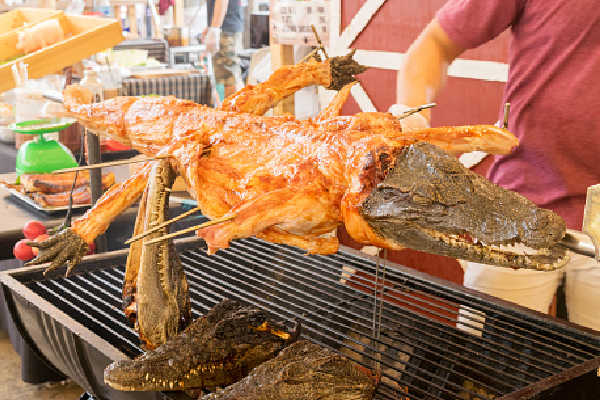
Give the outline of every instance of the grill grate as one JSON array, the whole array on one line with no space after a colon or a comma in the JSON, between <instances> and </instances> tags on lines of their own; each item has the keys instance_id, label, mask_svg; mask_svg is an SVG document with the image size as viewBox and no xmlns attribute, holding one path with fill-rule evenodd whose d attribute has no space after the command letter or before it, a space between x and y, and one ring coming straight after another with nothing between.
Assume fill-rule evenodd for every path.
<instances>
[{"instance_id":1,"label":"grill grate","mask_svg":"<svg viewBox=\"0 0 600 400\"><path fill-rule=\"evenodd\" d=\"M533 395L600 365L600 338L547 318L494 302L458 287L429 279L402 267L379 265L369 259L346 252L340 252L331 256L307 255L298 249L250 238L233 242L231 247L208 257L203 246L179 254L186 268L194 317L198 317L224 298L232 298L261 307L291 326L295 319L302 321L303 335L315 342L337 350L351 359L380 372L382 378L376 399L463 399L522 398L523 389L535 387ZM25 282L29 288L129 356L141 354L136 333L128 326L120 308L120 297L124 265L108 265L103 268L65 278ZM576 373L572 369L591 362L587 370Z\"/></svg>"}]
</instances>

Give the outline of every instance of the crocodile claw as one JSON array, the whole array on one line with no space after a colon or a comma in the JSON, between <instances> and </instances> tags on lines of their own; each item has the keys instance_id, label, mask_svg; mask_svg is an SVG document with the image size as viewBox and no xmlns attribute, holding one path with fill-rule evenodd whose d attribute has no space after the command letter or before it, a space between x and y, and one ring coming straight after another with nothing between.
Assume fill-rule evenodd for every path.
<instances>
[{"instance_id":1,"label":"crocodile claw","mask_svg":"<svg viewBox=\"0 0 600 400\"><path fill-rule=\"evenodd\" d=\"M355 75L363 72L368 68L361 65L353 59L355 51L354 48L351 52L344 56L330 58L331 72L331 81L330 86L326 89L333 90L339 90L346 85L352 82L356 81Z\"/></svg>"},{"instance_id":2,"label":"crocodile claw","mask_svg":"<svg viewBox=\"0 0 600 400\"><path fill-rule=\"evenodd\" d=\"M82 258L88 252L88 244L70 228L66 228L42 242L34 242L32 241L25 243L30 246L38 248L39 252L37 257L25 264L27 266L40 264L50 262L50 265L44 271L44 275L66 263L67 269L65 276L68 276L74 267L81 262Z\"/></svg>"}]
</instances>

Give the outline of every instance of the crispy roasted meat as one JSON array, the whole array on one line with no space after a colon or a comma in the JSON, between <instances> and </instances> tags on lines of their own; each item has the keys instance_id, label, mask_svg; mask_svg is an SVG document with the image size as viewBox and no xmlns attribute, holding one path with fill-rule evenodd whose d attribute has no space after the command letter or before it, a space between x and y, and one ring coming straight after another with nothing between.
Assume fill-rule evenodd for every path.
<instances>
[{"instance_id":1,"label":"crispy roasted meat","mask_svg":"<svg viewBox=\"0 0 600 400\"><path fill-rule=\"evenodd\" d=\"M419 141L429 141L456 153L476 149L507 154L518 142L508 131L491 126L439 128L407 133L402 132L400 122L389 113L361 113L347 117L337 116L350 90L346 86L328 108L314 120L299 121L292 117L265 117L246 113L214 109L169 97L121 97L90 105L66 102L68 110L86 126L95 131L127 143L148 155L169 154L178 173L183 176L204 214L213 219L230 215L231 220L200 230L197 234L206 240L211 253L228 246L230 240L254 235L275 242L289 243L315 253L327 254L337 251L337 239L329 234L343 221L352 236L362 242L393 247L393 243L375 234L359 214L358 207L378 182L371 174L374 156L388 155L391 162L396 150ZM312 63L299 68L289 67L287 71L278 71L263 86L246 88L226 101L224 108L261 113L267 110L265 97L281 98L303 86L317 82L328 86L328 63ZM140 195L147 181L148 170L141 169L132 182L116 188L97 203L93 212L74 222L73 229L88 242L107 227L108 221L134 198ZM70 88L65 93L65 99L82 97L80 88ZM255 97L261 100L254 104L249 100Z\"/></svg>"},{"instance_id":2,"label":"crispy roasted meat","mask_svg":"<svg viewBox=\"0 0 600 400\"><path fill-rule=\"evenodd\" d=\"M47 194L52 193L57 193L70 191L75 177L76 172L67 172L69 173L53 174L29 174L21 175L20 180L21 183L25 192L42 192ZM81 171L77 173L76 188L89 185L89 171ZM115 177L113 173L108 173L102 175L102 181L103 187L109 187L114 183Z\"/></svg>"},{"instance_id":3,"label":"crispy roasted meat","mask_svg":"<svg viewBox=\"0 0 600 400\"><path fill-rule=\"evenodd\" d=\"M104 375L105 382L115 389L129 391L181 390L196 388L212 388L229 385L246 376L253 368L274 357L286 346L297 339L299 328L292 335L277 328L264 312L252 307L245 307L235 301L225 300L214 307L204 316L196 320L184 331L156 349L148 352L134 360L124 360L115 362L106 368Z\"/></svg>"},{"instance_id":4,"label":"crispy roasted meat","mask_svg":"<svg viewBox=\"0 0 600 400\"><path fill-rule=\"evenodd\" d=\"M71 185L65 191L59 192L52 191L61 187L62 183L53 185L51 180L46 180L46 177L51 177L54 175L37 175L40 177L44 177L34 183L37 190L29 194L32 199L42 206L65 206L69 204L69 200ZM77 205L84 204L91 204L91 192L88 180L85 179L80 182L78 179L79 186L74 189L73 194L73 204ZM113 173L103 174L102 181L102 187L105 191L114 184L115 178ZM51 191L46 192L42 188L49 188ZM67 186L65 181L65 186Z\"/></svg>"},{"instance_id":5,"label":"crispy roasted meat","mask_svg":"<svg viewBox=\"0 0 600 400\"><path fill-rule=\"evenodd\" d=\"M372 398L375 390L375 379L366 374L366 370L345 358L318 345L305 340L301 340L282 350L278 356L258 366L244 379L224 389L202 397L201 400L368 400Z\"/></svg>"}]
</instances>

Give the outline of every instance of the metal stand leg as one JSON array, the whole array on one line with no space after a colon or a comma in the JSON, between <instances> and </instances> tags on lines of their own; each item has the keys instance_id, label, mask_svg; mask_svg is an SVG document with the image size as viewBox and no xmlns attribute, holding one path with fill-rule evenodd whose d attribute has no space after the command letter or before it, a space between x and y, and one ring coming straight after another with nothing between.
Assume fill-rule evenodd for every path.
<instances>
[{"instance_id":1,"label":"metal stand leg","mask_svg":"<svg viewBox=\"0 0 600 400\"><path fill-rule=\"evenodd\" d=\"M100 163L101 159L100 142L98 136L88 131L86 132L87 152L87 161L88 165L93 164ZM90 170L90 185L92 201L92 204L95 204L102 194L102 170L98 168ZM105 235L99 235L95 241L97 252L105 252L107 249L107 241Z\"/></svg>"}]
</instances>

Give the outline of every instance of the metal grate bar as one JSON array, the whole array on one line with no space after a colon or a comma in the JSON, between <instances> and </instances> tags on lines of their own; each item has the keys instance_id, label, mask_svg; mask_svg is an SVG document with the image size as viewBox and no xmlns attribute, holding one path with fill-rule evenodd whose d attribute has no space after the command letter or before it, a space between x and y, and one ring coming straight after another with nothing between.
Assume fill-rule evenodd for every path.
<instances>
[{"instance_id":1,"label":"metal grate bar","mask_svg":"<svg viewBox=\"0 0 600 400\"><path fill-rule=\"evenodd\" d=\"M111 342L121 348L127 348L129 347L138 348L137 344L126 337L127 335L123 335L123 331L127 331L127 328L123 329L123 325L119 323L115 324L121 327L120 331L109 324L104 324L97 318L91 316L99 310L83 301L75 306L70 304L63 300L71 298L70 293L65 296L64 289L59 286L57 288L55 282L48 281L44 284L51 282L55 285L42 285L35 283L36 287L43 293L45 292L51 296L55 296L56 301L61 303L65 309L70 310L71 313L78 314L85 319L85 323L90 329L95 328L105 332L108 336L112 337ZM108 313L104 316L110 320L115 320ZM57 290L52 290L53 286ZM81 307L79 310L77 307Z\"/></svg>"},{"instance_id":2,"label":"metal grate bar","mask_svg":"<svg viewBox=\"0 0 600 400\"><path fill-rule=\"evenodd\" d=\"M437 399L443 400L498 398L536 386L536 390L556 386L571 368L600 359L600 340L589 334L531 314L483 299L450 286L389 266L380 269L370 260L350 253L340 253L330 256L308 256L298 249L252 238L232 242L230 248L208 257L200 247L181 254L188 278L193 315L203 314L223 298L232 298L261 307L277 318L288 322L298 316L303 322L303 334L316 343L333 349L368 368L380 367L381 382L375 398L395 400ZM26 285L129 355L140 354L137 335L129 326L121 310L121 290L124 274L123 265L112 267L108 265L64 279L31 281ZM456 321L482 335L478 337L455 327ZM476 315L463 315L461 308L467 308ZM478 314L485 317L485 323L478 319Z\"/></svg>"},{"instance_id":3,"label":"metal grate bar","mask_svg":"<svg viewBox=\"0 0 600 400\"><path fill-rule=\"evenodd\" d=\"M582 349L555 339L556 336L563 336L563 332L556 329L551 329L546 325L537 325L533 322L525 319L518 313L515 312L509 313L497 306L493 308L484 301L472 298L468 298L472 306L476 304L483 311L488 311L493 315L501 315L513 319L522 324L526 324L536 329L527 329L515 323L511 324L496 317L486 317L486 321L495 321L500 323L507 324L512 328L525 332L527 340L530 341L529 335L534 336L536 344L548 346L550 342L557 344L552 347L552 351L558 351L563 352L562 348L566 347L587 357L593 357L595 353L600 350L600 345L595 345L589 342L580 340L576 337L569 337L569 340L580 345L593 349L589 351ZM391 274L398 278L402 281L411 283L411 289L415 291L414 286L421 286L425 289L417 289L417 291L429 294L433 293L444 299L453 306L458 307L466 303L464 294L457 292L446 287L440 286L433 282L426 281L410 276L408 277L400 271L392 269ZM339 253L331 255L331 257L340 260L345 260L365 267L364 260L348 254ZM298 256L304 255L295 249L290 247L285 249L294 253ZM315 255L315 258L323 258L323 256ZM546 334L539 331L544 330ZM548 332L551 336L547 336Z\"/></svg>"},{"instance_id":4,"label":"metal grate bar","mask_svg":"<svg viewBox=\"0 0 600 400\"><path fill-rule=\"evenodd\" d=\"M549 331L554 336L545 336L531 329L527 329L515 324L511 324L505 321L501 321L492 315L500 314L518 319L518 315L504 313L500 308L493 308L481 303L480 307L484 310L491 312L492 316L486 315L486 323L495 322L510 326L511 329L500 328L502 331L523 339L523 344L533 343L537 346L550 347L549 351L544 354L550 357L555 357L557 352L563 353L572 358L577 358L578 361L584 361L595 353L576 348L568 343L563 343L553 338L557 335L562 335L562 332L553 331ZM362 270L366 272L365 261L347 254L338 253L327 257L330 257L342 260L346 263L350 262ZM434 289L435 294L444 299L447 304L453 307L458 308L465 305L464 296L460 299L463 303L458 303L454 301L447 300L448 294L448 287L441 290ZM414 277L410 277L411 286L407 286L411 291L421 293L431 297L431 282L425 282L425 286L429 291L422 291L413 287L417 281ZM297 260L301 257L306 258L306 255L294 248L288 247L277 248L282 252L290 253L293 260ZM406 276L401 272L391 268L388 272L389 275L394 277L399 281L407 281ZM310 259L317 258L324 259L324 261L319 263L329 268L331 263L324 256L314 255ZM449 312L458 313L451 308L442 307L438 304L429 302L429 304ZM533 325L533 322L521 319L521 323L525 323L536 329L543 328L545 326ZM567 353L563 348L568 348L575 352L582 354L583 356ZM577 343L588 347L593 347L590 343L578 340ZM521 335L512 330L524 331L527 335ZM539 351L539 347L529 346L534 350ZM426 300L418 298L418 301L425 302ZM558 346L551 346L550 343L556 343ZM596 351L600 350L600 346L594 349ZM470 318L478 323L481 321ZM477 326L471 326L473 329ZM533 337L529 337L530 333ZM367 271L371 273L374 271Z\"/></svg>"},{"instance_id":5,"label":"metal grate bar","mask_svg":"<svg viewBox=\"0 0 600 400\"><path fill-rule=\"evenodd\" d=\"M280 282L270 278L266 275L255 270L249 271L250 269L236 263L232 268L226 268L233 273L244 271L244 277L250 278L259 283L265 285L265 281L273 282L283 286L291 291L296 291L301 294L293 298L302 300L302 290L294 286ZM333 309L337 311L337 317L351 324L358 324L365 328L369 328L368 324L369 320L360 314L353 314L354 320L344 315L348 311L342 306L322 301L325 306L315 305L316 309ZM335 296L348 295L339 289L340 285L338 280L335 286L328 283L330 280L321 276L322 280L320 285L315 285L316 282L308 277L311 271L306 271L304 277L309 281L308 285L313 285L313 289L318 292L324 297L333 293ZM429 351L426 347L418 344L419 340L416 336L411 336L411 340L401 338L391 338L385 332L381 332L385 337L398 342L410 345L424 351ZM298 272L285 268L280 263L277 270L282 270L286 273L286 277L295 283L304 285L307 284L297 277ZM258 268L266 268L258 262L254 262L255 256L249 251L243 254L246 262L251 264ZM460 360L471 361L468 357L464 356L459 353L453 353L455 362L464 367L467 366ZM380 340L374 340L379 344L383 344L393 349L404 352L401 348L389 344L384 343ZM498 384L504 386L508 386L507 382L498 377L492 378ZM513 375L507 374L507 376L525 383L530 383ZM221 257L221 261L226 264L231 264L230 259ZM362 298L353 297L353 306L355 301L364 301L364 293ZM427 343L430 347L434 347L440 350L445 350L440 347L431 343ZM483 368L490 368L484 364L473 361ZM409 329L421 331L417 327L413 326ZM188 262L195 263L196 261L192 259L187 259ZM414 354L413 357L422 358L426 361L424 358ZM223 264L219 264L219 268L225 267ZM190 252L190 254L199 255L195 252ZM425 330L421 334L428 335ZM486 387L485 383L481 383L482 387ZM257 277L250 277L253 273ZM444 368L440 365L436 364L437 367ZM269 287L274 288L274 285L268 285ZM233 248L232 253L237 252ZM360 320L366 321L360 324ZM212 257L219 257L218 254ZM461 376L466 379L468 376ZM319 299L312 299L316 301Z\"/></svg>"},{"instance_id":6,"label":"metal grate bar","mask_svg":"<svg viewBox=\"0 0 600 400\"><path fill-rule=\"evenodd\" d=\"M489 338L490 339L481 339L490 343L490 347L488 349L500 355L505 358L507 357L512 359L513 361L524 362L522 358L522 354L507 346L501 347L503 345L499 346L510 353L502 353L498 348L498 343ZM455 322L455 321L442 314L437 313L431 310L397 298L393 299L402 303L430 314L435 315L450 322ZM546 374L550 375L559 370L554 365L548 362L546 364L553 368L553 371L533 363L535 362L539 362L539 360L528 356L533 362L524 361L530 367L542 371ZM324 273L335 276L339 276L339 270L332 272L329 266L324 269L312 264L311 267L319 269L321 273ZM297 269L306 264L304 260L300 261L295 258L296 264L295 266L292 262L286 263L289 265ZM531 374L527 371L524 370L519 372L529 375L534 379L538 379L536 376ZM245 249L244 258L245 260L251 252L250 249ZM419 298L418 302L424 302L425 300ZM233 245L232 251L235 251L236 245ZM480 344L479 341L473 340L474 343ZM402 313L409 311L403 308ZM236 262L236 268L239 268L239 264ZM401 294L406 297L406 292ZM202 257L202 255L195 253L198 256ZM372 290L374 288L364 287ZM394 302L390 304L397 306ZM303 272L309 272L303 269L302 268ZM554 353L551 357L555 358ZM264 254L262 254L263 258L264 260ZM431 303L432 305L436 306L435 304Z\"/></svg>"},{"instance_id":7,"label":"metal grate bar","mask_svg":"<svg viewBox=\"0 0 600 400\"><path fill-rule=\"evenodd\" d=\"M542 350L542 347L550 347L548 342L560 343L549 336L544 338L544 341L532 340L528 336L519 334L504 328L499 329L505 333L524 339L523 340L523 345L530 348L532 350L543 353L554 360L557 352L563 353L572 358L576 358L578 362L586 359L586 358L569 353L557 347L551 347L549 351ZM304 254L300 253L295 249L286 247L286 248L278 248L280 252L295 253L289 257L297 263L302 263L301 257L307 258ZM439 304L433 303L421 298L416 298L417 301L433 306L448 312L458 314L456 311L450 308L440 306ZM396 278L400 281L406 281L406 277L404 277L397 271L392 269L388 271L388 275ZM563 346L560 342L561 347L569 347L575 351L582 353L588 356L593 356L592 353L583 351L580 349L576 349L572 346ZM411 291L416 291L425 295L431 298L431 293L421 291L410 288ZM457 308L458 308L464 304L453 302L444 301ZM519 325L510 324L510 326L528 332L536 332L531 330L526 330L518 326ZM496 318L486 316L486 323L499 320ZM498 314L498 310L485 307L494 314ZM482 322L469 316L465 317L478 323ZM481 330L477 325L467 325L474 329ZM331 261L329 264L322 262L321 264L330 269ZM361 270L365 272L364 261L362 267L358 266ZM311 256L311 262L313 258L321 258L324 256ZM590 347L590 344L585 342L581 342L579 343ZM332 255L332 257L341 257L340 253ZM455 322L446 316L442 316L449 321ZM500 335L496 335L501 339L506 338ZM533 346L528 343L536 343L537 346ZM409 296L411 295L403 293L403 296ZM554 332L555 336L560 333ZM343 255L349 258L352 256ZM527 322L530 326L531 322ZM600 350L599 346L596 350ZM549 366L553 366L550 362ZM412 296L413 300L416 297Z\"/></svg>"}]
</instances>

